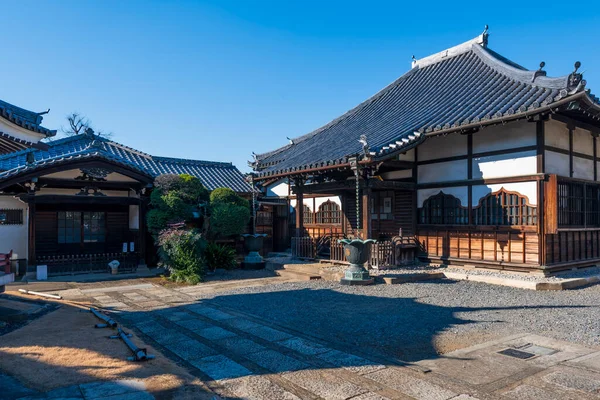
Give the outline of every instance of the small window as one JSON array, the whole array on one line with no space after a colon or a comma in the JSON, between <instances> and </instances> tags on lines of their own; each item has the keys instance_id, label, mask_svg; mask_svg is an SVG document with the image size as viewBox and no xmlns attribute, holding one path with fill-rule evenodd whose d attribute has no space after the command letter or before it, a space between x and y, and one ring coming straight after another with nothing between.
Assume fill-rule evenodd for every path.
<instances>
[{"instance_id":1,"label":"small window","mask_svg":"<svg viewBox=\"0 0 600 400\"><path fill-rule=\"evenodd\" d=\"M304 225L313 224L314 222L314 214L307 205L303 205L303 221Z\"/></svg>"},{"instance_id":2,"label":"small window","mask_svg":"<svg viewBox=\"0 0 600 400\"><path fill-rule=\"evenodd\" d=\"M106 225L104 212L79 212L66 211L62 212L58 212L57 218L58 234L58 244L78 244L83 242L88 243L100 243L106 241Z\"/></svg>"},{"instance_id":3,"label":"small window","mask_svg":"<svg viewBox=\"0 0 600 400\"><path fill-rule=\"evenodd\" d=\"M329 200L328 200L320 206L318 211L316 215L317 224L341 224L341 210L339 205Z\"/></svg>"},{"instance_id":4,"label":"small window","mask_svg":"<svg viewBox=\"0 0 600 400\"><path fill-rule=\"evenodd\" d=\"M0 209L0 225L23 225L23 209Z\"/></svg>"},{"instance_id":5,"label":"small window","mask_svg":"<svg viewBox=\"0 0 600 400\"><path fill-rule=\"evenodd\" d=\"M423 206L419 211L420 217L419 219L421 224L435 224L458 225L464 225L468 223L468 208L462 206L460 200L453 196L440 192L424 201Z\"/></svg>"}]
</instances>

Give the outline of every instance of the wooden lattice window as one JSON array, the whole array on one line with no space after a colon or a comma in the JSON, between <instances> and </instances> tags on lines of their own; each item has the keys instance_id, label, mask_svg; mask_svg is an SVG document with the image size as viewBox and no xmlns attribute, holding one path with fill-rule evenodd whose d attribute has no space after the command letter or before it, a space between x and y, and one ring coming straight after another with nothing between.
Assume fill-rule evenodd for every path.
<instances>
[{"instance_id":1,"label":"wooden lattice window","mask_svg":"<svg viewBox=\"0 0 600 400\"><path fill-rule=\"evenodd\" d=\"M459 198L440 192L424 201L423 206L419 211L419 219L421 224L433 224L456 225L463 225L468 223L468 208L462 206Z\"/></svg>"},{"instance_id":2,"label":"wooden lattice window","mask_svg":"<svg viewBox=\"0 0 600 400\"><path fill-rule=\"evenodd\" d=\"M314 214L310 208L306 205L303 205L303 224L305 225L310 224L314 224Z\"/></svg>"},{"instance_id":3,"label":"wooden lattice window","mask_svg":"<svg viewBox=\"0 0 600 400\"><path fill-rule=\"evenodd\" d=\"M317 213L316 214L316 222L319 224L341 224L341 211L340 207L337 203L327 200L325 203L321 204Z\"/></svg>"},{"instance_id":4,"label":"wooden lattice window","mask_svg":"<svg viewBox=\"0 0 600 400\"><path fill-rule=\"evenodd\" d=\"M600 226L600 186L596 184L591 184L575 181L558 181L558 223L560 227L596 227Z\"/></svg>"},{"instance_id":5,"label":"wooden lattice window","mask_svg":"<svg viewBox=\"0 0 600 400\"><path fill-rule=\"evenodd\" d=\"M0 209L0 225L23 225L23 209Z\"/></svg>"},{"instance_id":6,"label":"wooden lattice window","mask_svg":"<svg viewBox=\"0 0 600 400\"><path fill-rule=\"evenodd\" d=\"M506 226L533 225L537 225L537 208L529 204L527 197L515 192L510 192L503 189L496 192L491 193L481 199L478 206L473 208L473 220L476 225L492 225L496 226L501 225Z\"/></svg>"}]
</instances>

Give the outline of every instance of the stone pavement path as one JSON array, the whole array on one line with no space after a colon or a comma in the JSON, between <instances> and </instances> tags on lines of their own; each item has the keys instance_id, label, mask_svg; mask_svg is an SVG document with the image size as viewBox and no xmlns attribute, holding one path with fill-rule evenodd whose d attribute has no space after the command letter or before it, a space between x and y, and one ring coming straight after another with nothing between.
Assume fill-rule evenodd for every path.
<instances>
[{"instance_id":1,"label":"stone pavement path","mask_svg":"<svg viewBox=\"0 0 600 400\"><path fill-rule=\"evenodd\" d=\"M0 398L4 399L31 400L133 400L153 400L154 396L146 392L144 384L142 382L134 380L118 380L120 381L95 382L56 389L42 394L27 389L29 393L25 396L18 396L16 392L12 392L10 387L7 388L3 386Z\"/></svg>"},{"instance_id":2,"label":"stone pavement path","mask_svg":"<svg viewBox=\"0 0 600 400\"><path fill-rule=\"evenodd\" d=\"M176 290L148 284L76 289L60 293L67 299L92 301L100 307L111 309L126 328L137 330L144 339L186 366L213 390L224 398L247 399L344 399L367 400L402 399L438 400L455 399L600 399L600 351L531 335L520 335L447 354L443 357L414 364L405 364L398 360L382 358L369 353L369 349L346 348L334 341L316 337L217 304L208 300L196 301L206 290L202 285ZM515 348L535 353L532 359L519 359L497 353L508 348Z\"/></svg>"}]
</instances>

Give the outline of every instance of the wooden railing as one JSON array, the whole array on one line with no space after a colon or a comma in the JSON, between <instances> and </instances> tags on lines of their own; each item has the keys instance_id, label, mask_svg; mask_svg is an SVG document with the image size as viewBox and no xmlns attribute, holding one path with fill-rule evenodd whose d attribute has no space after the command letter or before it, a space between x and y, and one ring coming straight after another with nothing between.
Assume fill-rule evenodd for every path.
<instances>
[{"instance_id":1,"label":"wooden railing","mask_svg":"<svg viewBox=\"0 0 600 400\"><path fill-rule=\"evenodd\" d=\"M137 268L139 257L136 253L99 253L97 254L54 255L52 256L38 256L36 261L38 265L48 265L48 276L66 275L86 273L110 272L110 269L107 264L113 260L119 261L120 265L118 269L119 273L134 272Z\"/></svg>"},{"instance_id":2,"label":"wooden railing","mask_svg":"<svg viewBox=\"0 0 600 400\"><path fill-rule=\"evenodd\" d=\"M418 244L415 238L411 237L395 237L391 239L381 240L371 246L370 264L372 267L379 268L409 264L414 262L418 248ZM310 237L292 237L292 256L299 258L308 258L313 259L318 258L318 240ZM344 251L344 245L338 242L337 238L331 238L329 247L330 253L328 259L335 262L346 262Z\"/></svg>"}]
</instances>

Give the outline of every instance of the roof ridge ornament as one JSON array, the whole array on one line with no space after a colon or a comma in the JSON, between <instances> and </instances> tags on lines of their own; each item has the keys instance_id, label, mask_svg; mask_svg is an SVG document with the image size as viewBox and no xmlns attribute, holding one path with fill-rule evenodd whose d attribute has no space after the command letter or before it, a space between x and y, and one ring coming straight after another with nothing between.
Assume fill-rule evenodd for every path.
<instances>
[{"instance_id":1,"label":"roof ridge ornament","mask_svg":"<svg viewBox=\"0 0 600 400\"><path fill-rule=\"evenodd\" d=\"M488 41L489 32L488 34L489 26L490 25L486 24L483 32L481 35L482 39L482 43L481 44L484 48L487 47Z\"/></svg>"},{"instance_id":2,"label":"roof ridge ornament","mask_svg":"<svg viewBox=\"0 0 600 400\"><path fill-rule=\"evenodd\" d=\"M547 75L546 71L542 71L545 66L545 62L543 61L541 62L540 63L540 68L536 71L535 71L533 75L532 82L535 82L536 78L540 76L545 76Z\"/></svg>"},{"instance_id":3,"label":"roof ridge ornament","mask_svg":"<svg viewBox=\"0 0 600 400\"><path fill-rule=\"evenodd\" d=\"M574 65L574 70L568 77L567 83L569 92L572 94L581 91L586 86L586 82L583 78L583 74L578 72L578 71L581 66L581 61L576 61Z\"/></svg>"}]
</instances>

